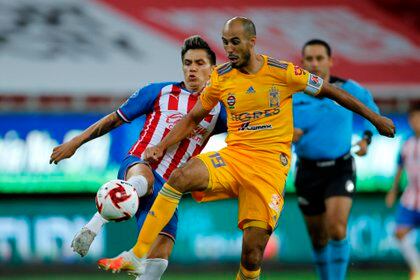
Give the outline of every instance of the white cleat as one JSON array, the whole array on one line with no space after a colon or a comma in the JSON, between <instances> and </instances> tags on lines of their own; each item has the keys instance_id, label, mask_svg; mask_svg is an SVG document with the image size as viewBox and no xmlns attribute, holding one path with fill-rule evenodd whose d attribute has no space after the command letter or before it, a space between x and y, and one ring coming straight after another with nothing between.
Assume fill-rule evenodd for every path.
<instances>
[{"instance_id":1,"label":"white cleat","mask_svg":"<svg viewBox=\"0 0 420 280\"><path fill-rule=\"evenodd\" d=\"M73 251L79 254L83 257L88 253L90 246L97 235L92 231L89 229L85 227L83 227L75 236L71 244L71 246L73 249Z\"/></svg>"}]
</instances>

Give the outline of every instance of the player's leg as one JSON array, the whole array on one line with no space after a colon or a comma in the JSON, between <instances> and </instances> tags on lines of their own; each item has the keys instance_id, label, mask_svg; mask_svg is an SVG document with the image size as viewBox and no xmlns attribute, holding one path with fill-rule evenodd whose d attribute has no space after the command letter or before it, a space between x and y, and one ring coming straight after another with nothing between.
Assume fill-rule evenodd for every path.
<instances>
[{"instance_id":1,"label":"player's leg","mask_svg":"<svg viewBox=\"0 0 420 280\"><path fill-rule=\"evenodd\" d=\"M350 245L347 236L347 227L348 219L352 205L353 196L356 190L356 177L354 161L352 157L338 161L334 166L329 168L329 181L326 187L325 195L326 217L326 224L328 235L330 239L329 246L330 255L329 270L330 278L340 280L345 279L350 256Z\"/></svg>"},{"instance_id":2,"label":"player's leg","mask_svg":"<svg viewBox=\"0 0 420 280\"><path fill-rule=\"evenodd\" d=\"M416 276L420 274L420 257L417 250L415 243L412 242L409 237L411 230L417 226L417 221L420 215L418 212L405 208L403 205L399 204L397 209L396 216L396 225L395 236L397 239L399 248L410 269L411 273Z\"/></svg>"},{"instance_id":3,"label":"player's leg","mask_svg":"<svg viewBox=\"0 0 420 280\"><path fill-rule=\"evenodd\" d=\"M240 268L236 278L240 280L244 279L248 280L253 279L259 279L264 252L266 246L271 235L271 231L266 223L259 221L250 221L249 223L244 225L242 249L241 260ZM259 223L260 225L255 226L254 223Z\"/></svg>"},{"instance_id":4,"label":"player's leg","mask_svg":"<svg viewBox=\"0 0 420 280\"><path fill-rule=\"evenodd\" d=\"M325 179L323 170L315 165L308 162L298 162L295 180L295 186L298 199L299 208L303 215L305 223L311 242L313 259L319 279L324 280L329 280L329 255L328 237L326 225L324 196L326 180Z\"/></svg>"},{"instance_id":5,"label":"player's leg","mask_svg":"<svg viewBox=\"0 0 420 280\"><path fill-rule=\"evenodd\" d=\"M174 243L173 239L167 235L160 234L152 246L149 253L148 258L145 262L146 262L145 271L143 275L137 277L136 280L159 280L162 276L166 269L168 265L168 260L171 253L173 249Z\"/></svg>"},{"instance_id":6,"label":"player's leg","mask_svg":"<svg viewBox=\"0 0 420 280\"><path fill-rule=\"evenodd\" d=\"M328 243L329 240L326 226L326 222L325 213L315 215L304 215L305 224L311 241L312 247L312 251L315 264L318 275L321 280L329 279L328 273L329 271L329 261L330 255Z\"/></svg>"},{"instance_id":7,"label":"player's leg","mask_svg":"<svg viewBox=\"0 0 420 280\"><path fill-rule=\"evenodd\" d=\"M131 156L125 159L122 164L117 177L122 180L127 180L136 190L139 197L141 197L151 192L154 181L154 177L150 167L142 162L139 158ZM71 246L75 252L79 253L82 257L86 255L94 239L101 229L108 221L101 216L97 211L89 221L75 236L72 242Z\"/></svg>"},{"instance_id":8,"label":"player's leg","mask_svg":"<svg viewBox=\"0 0 420 280\"><path fill-rule=\"evenodd\" d=\"M205 165L200 159L194 158L187 162L183 167L175 169L172 173L167 183L163 186L151 208L138 237L137 243L140 246L135 246L133 251L137 257L142 258L146 257L153 243L162 229L169 221L172 217L178 205L183 193L193 191L202 191L206 190L209 184L209 174Z\"/></svg>"},{"instance_id":9,"label":"player's leg","mask_svg":"<svg viewBox=\"0 0 420 280\"><path fill-rule=\"evenodd\" d=\"M330 197L325 200L326 210L326 226L329 238L330 238L329 244L330 262L329 266L331 279L336 279L338 280L345 279L347 268L350 256L350 246L347 237L347 223L352 204L352 199L348 197Z\"/></svg>"},{"instance_id":10,"label":"player's leg","mask_svg":"<svg viewBox=\"0 0 420 280\"><path fill-rule=\"evenodd\" d=\"M168 266L168 258L172 251L174 242L176 236L178 220L177 210L170 220L160 233L159 237L155 241L151 249L149 258L146 260L137 257L134 253L137 243L131 250L122 252L121 254L113 258L107 258L99 260L98 263L99 267L105 270L114 272L125 271L131 274L143 274L142 278L138 279L159 280ZM156 198L164 183L163 179L156 176L152 194L141 198L139 208L136 214L137 224L140 231L143 226L144 222Z\"/></svg>"},{"instance_id":11,"label":"player's leg","mask_svg":"<svg viewBox=\"0 0 420 280\"><path fill-rule=\"evenodd\" d=\"M243 241L240 270L237 275L237 279L259 279L262 262L265 248L271 234L277 225L284 203L283 195L288 169L288 161L285 155L280 155L260 153L253 154L251 153L242 155L236 151L231 151L231 158L226 158L227 164L233 164L234 176L236 178L238 186L238 227L243 230ZM252 159L252 164L248 164L250 156Z\"/></svg>"}]
</instances>

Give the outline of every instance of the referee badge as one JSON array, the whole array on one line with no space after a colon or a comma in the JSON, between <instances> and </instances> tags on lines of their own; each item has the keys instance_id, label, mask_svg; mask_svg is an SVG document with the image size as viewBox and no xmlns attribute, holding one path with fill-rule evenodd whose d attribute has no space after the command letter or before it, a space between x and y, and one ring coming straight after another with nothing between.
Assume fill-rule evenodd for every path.
<instances>
[{"instance_id":1,"label":"referee badge","mask_svg":"<svg viewBox=\"0 0 420 280\"><path fill-rule=\"evenodd\" d=\"M288 162L288 161L287 157L283 154L280 154L280 161L283 166L287 166Z\"/></svg>"}]
</instances>

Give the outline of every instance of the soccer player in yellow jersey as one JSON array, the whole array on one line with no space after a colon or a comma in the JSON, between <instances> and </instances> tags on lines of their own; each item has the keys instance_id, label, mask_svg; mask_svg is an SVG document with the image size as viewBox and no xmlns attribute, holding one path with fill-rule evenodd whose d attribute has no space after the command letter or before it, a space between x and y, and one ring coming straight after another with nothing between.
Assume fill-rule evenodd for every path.
<instances>
[{"instance_id":1,"label":"soccer player in yellow jersey","mask_svg":"<svg viewBox=\"0 0 420 280\"><path fill-rule=\"evenodd\" d=\"M373 123L381 134L390 137L394 136L395 130L392 121L373 112L352 96L342 90L332 86L318 77L288 62L283 62L255 52L256 36L255 26L251 20L238 17L226 21L222 34L223 45L228 56L229 62L218 67L213 72L210 81L192 111L174 127L170 133L156 146L148 148L145 153L145 160L156 161L173 145L187 137L220 100L226 108L228 116L228 128L227 147L219 151L202 154L192 159L184 166L175 170L160 192L149 214L139 235L138 243L133 252L140 258L145 258L153 242L162 228L169 220L177 207L183 193L194 192L193 196L200 201L207 201L228 198L237 198L239 204L238 225L243 231L243 244L240 269L236 279L259 279L263 253L267 242L278 221L284 202L283 197L284 187L291 160L291 144L293 133L292 106L292 94L299 91L330 98L347 108L363 116Z\"/></svg>"}]
</instances>

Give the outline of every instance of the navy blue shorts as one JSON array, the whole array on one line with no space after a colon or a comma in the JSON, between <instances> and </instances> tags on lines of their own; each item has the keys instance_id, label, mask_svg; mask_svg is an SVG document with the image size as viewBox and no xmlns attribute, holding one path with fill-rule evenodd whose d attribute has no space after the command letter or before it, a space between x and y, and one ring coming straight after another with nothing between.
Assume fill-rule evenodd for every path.
<instances>
[{"instance_id":1,"label":"navy blue shorts","mask_svg":"<svg viewBox=\"0 0 420 280\"><path fill-rule=\"evenodd\" d=\"M163 178L154 171L153 170L154 178L153 194L145 196L140 198L139 208L136 214L137 224L139 232L140 231L147 216L155 200L165 181ZM118 179L125 180L126 173L129 168L135 164L144 162L143 160L133 155L128 155L123 161L118 172ZM166 235L171 238L175 241L176 237L178 220L178 210L177 208L173 216L166 226L162 230L160 234Z\"/></svg>"},{"instance_id":2,"label":"navy blue shorts","mask_svg":"<svg viewBox=\"0 0 420 280\"><path fill-rule=\"evenodd\" d=\"M413 210L408 209L401 204L399 204L397 208L396 215L396 221L397 227L404 227L413 228L420 227L420 212Z\"/></svg>"}]
</instances>

